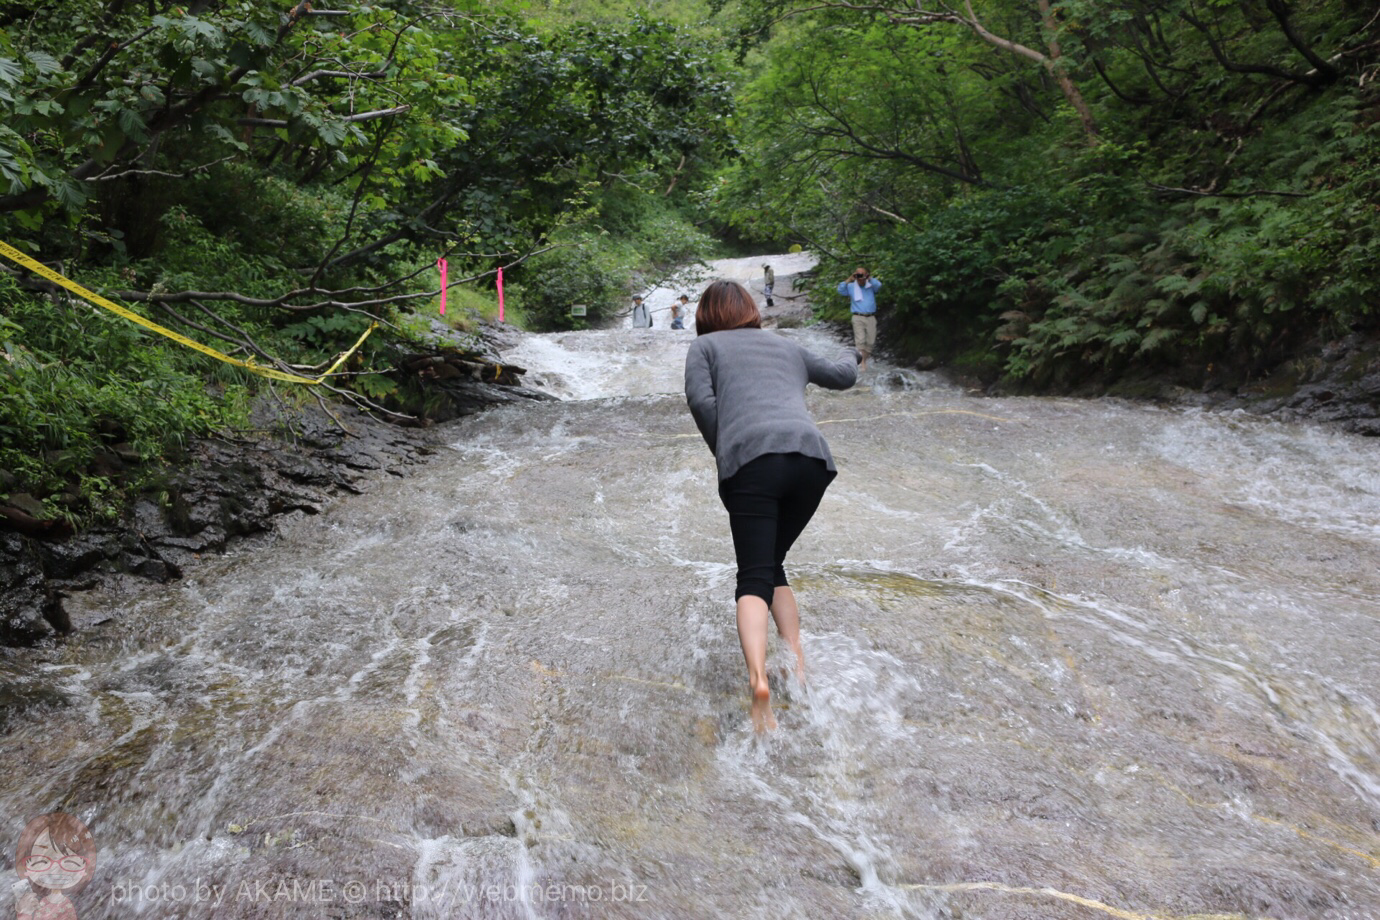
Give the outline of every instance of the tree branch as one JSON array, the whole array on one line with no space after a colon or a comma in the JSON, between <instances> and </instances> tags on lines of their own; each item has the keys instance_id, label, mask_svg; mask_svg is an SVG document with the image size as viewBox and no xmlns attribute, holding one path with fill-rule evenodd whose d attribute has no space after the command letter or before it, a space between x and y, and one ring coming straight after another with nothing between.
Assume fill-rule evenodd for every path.
<instances>
[{"instance_id":1,"label":"tree branch","mask_svg":"<svg viewBox=\"0 0 1380 920\"><path fill-rule=\"evenodd\" d=\"M343 122L350 123L358 123L404 113L410 110L412 106L407 104L401 106L340 117ZM290 126L290 121L283 119L273 119L253 117L242 117L237 119L236 123L242 126L285 128Z\"/></svg>"},{"instance_id":2,"label":"tree branch","mask_svg":"<svg viewBox=\"0 0 1380 920\"><path fill-rule=\"evenodd\" d=\"M365 72L357 71L323 70L316 70L291 80L289 85L300 86L316 79L328 78L362 79L377 80L385 78L387 73L383 70Z\"/></svg>"},{"instance_id":3,"label":"tree branch","mask_svg":"<svg viewBox=\"0 0 1380 920\"><path fill-rule=\"evenodd\" d=\"M338 298L357 289L327 291L311 288L304 288L288 292L275 298L257 298L232 291L188 291L174 292L120 291L112 292L111 297L129 301L156 304L201 301L233 302L248 306L282 309L301 312L332 308L361 314L382 322L386 322L367 309L439 296L439 289L347 302ZM498 269L492 269L448 282L447 288L480 280L495 275ZM558 247L553 245L530 251L502 266L505 271L534 256ZM326 298L307 303L293 303L308 294Z\"/></svg>"},{"instance_id":4,"label":"tree branch","mask_svg":"<svg viewBox=\"0 0 1380 920\"><path fill-rule=\"evenodd\" d=\"M1279 0L1265 0L1266 5L1278 22L1282 31L1298 52L1328 81L1334 81L1340 77L1340 72L1329 62L1321 58L1298 34L1292 23L1285 5Z\"/></svg>"},{"instance_id":5,"label":"tree branch","mask_svg":"<svg viewBox=\"0 0 1380 920\"><path fill-rule=\"evenodd\" d=\"M174 178L185 178L236 158L236 153L214 161L194 167L180 173L149 169L144 170L136 169L125 170L117 173L106 171L82 180L90 182L110 181L137 175L156 175Z\"/></svg>"},{"instance_id":6,"label":"tree branch","mask_svg":"<svg viewBox=\"0 0 1380 920\"><path fill-rule=\"evenodd\" d=\"M1295 73L1270 65L1239 64L1229 59L1222 45L1214 36L1209 26L1185 10L1180 10L1179 16L1204 36L1214 57L1224 69L1236 73L1265 75L1298 83L1317 85L1322 81L1315 79L1309 79L1307 75Z\"/></svg>"},{"instance_id":7,"label":"tree branch","mask_svg":"<svg viewBox=\"0 0 1380 920\"><path fill-rule=\"evenodd\" d=\"M890 211L886 210L866 202L865 206L876 212L893 219L903 224L909 224L910 221Z\"/></svg>"},{"instance_id":8,"label":"tree branch","mask_svg":"<svg viewBox=\"0 0 1380 920\"><path fill-rule=\"evenodd\" d=\"M924 158L896 148L885 148L863 139L844 114L836 110L822 97L818 81L811 75L806 77L816 108L839 126L834 129L798 123L801 131L819 137L831 137L847 140L862 152L821 148L821 152L838 154L844 156L855 155L870 159L897 160L909 163L923 170L969 184L984 186L988 184L985 180L946 168Z\"/></svg>"},{"instance_id":9,"label":"tree branch","mask_svg":"<svg viewBox=\"0 0 1380 920\"><path fill-rule=\"evenodd\" d=\"M175 105L169 105L147 122L143 127L150 137L156 137L170 127L194 115L207 105L224 96L220 84L206 87ZM49 200L53 195L46 186L34 185L22 192L0 197L0 212L32 209ZM77 85L82 86L90 82L120 51L157 30L149 27L123 43L111 45ZM297 0L275 36L271 46L277 46L299 20L310 5L310 0ZM94 156L66 174L67 178L79 181L86 179L102 165ZM252 67L243 65L228 73L223 81L224 85L233 85L248 73ZM118 159L138 145L127 139L113 159Z\"/></svg>"},{"instance_id":10,"label":"tree branch","mask_svg":"<svg viewBox=\"0 0 1380 920\"><path fill-rule=\"evenodd\" d=\"M104 68L121 52L156 30L150 27L124 42L110 42L106 49L98 59L76 83L76 87L85 87L90 85Z\"/></svg>"},{"instance_id":11,"label":"tree branch","mask_svg":"<svg viewBox=\"0 0 1380 920\"><path fill-rule=\"evenodd\" d=\"M365 160L363 174L352 197L351 208L340 238L324 256L308 283L310 287L315 287L331 257L342 247L351 234L360 203L385 139L389 133L386 127L379 131L373 150Z\"/></svg>"}]
</instances>

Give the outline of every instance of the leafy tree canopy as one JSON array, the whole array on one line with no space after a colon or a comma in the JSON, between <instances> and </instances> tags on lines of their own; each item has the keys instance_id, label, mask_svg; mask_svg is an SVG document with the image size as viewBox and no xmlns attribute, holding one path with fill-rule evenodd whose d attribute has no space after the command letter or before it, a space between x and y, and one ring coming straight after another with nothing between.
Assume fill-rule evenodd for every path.
<instances>
[{"instance_id":1,"label":"leafy tree canopy","mask_svg":"<svg viewBox=\"0 0 1380 920\"><path fill-rule=\"evenodd\" d=\"M745 62L760 61L742 94L744 154L705 195L705 208L732 231L750 238L802 243L824 254L826 275L863 261L888 280L894 335L908 350L975 361L993 375L1055 387L1164 367L1196 386L1215 374L1257 374L1311 336L1377 325L1376 284L1361 264L1380 253L1377 141L1378 24L1371 4L1317 0L964 0L954 3L873 3L742 0L734 14Z\"/></svg>"}]
</instances>

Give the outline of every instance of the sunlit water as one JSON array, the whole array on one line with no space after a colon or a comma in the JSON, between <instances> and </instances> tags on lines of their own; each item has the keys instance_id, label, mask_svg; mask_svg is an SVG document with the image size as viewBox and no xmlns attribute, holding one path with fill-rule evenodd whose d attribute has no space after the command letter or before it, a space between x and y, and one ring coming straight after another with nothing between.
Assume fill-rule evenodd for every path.
<instances>
[{"instance_id":1,"label":"sunlit water","mask_svg":"<svg viewBox=\"0 0 1380 920\"><path fill-rule=\"evenodd\" d=\"M529 337L507 358L566 401L495 410L452 427L453 449L417 472L197 567L180 583L71 599L80 620L120 614L53 649L5 658L4 812L8 858L27 817L59 808L84 818L101 844L96 879L73 899L80 916L847 918L1380 918L1380 465L1375 442L1314 427L1102 401L973 398L929 375L881 366L852 391L809 395L842 471L788 565L802 603L809 686L776 680L779 730L760 744L749 731L744 670L733 624L731 547L711 461L680 396L683 355L694 334L657 328ZM818 330L785 333L825 353L839 346ZM789 660L773 638L773 673Z\"/></svg>"}]
</instances>

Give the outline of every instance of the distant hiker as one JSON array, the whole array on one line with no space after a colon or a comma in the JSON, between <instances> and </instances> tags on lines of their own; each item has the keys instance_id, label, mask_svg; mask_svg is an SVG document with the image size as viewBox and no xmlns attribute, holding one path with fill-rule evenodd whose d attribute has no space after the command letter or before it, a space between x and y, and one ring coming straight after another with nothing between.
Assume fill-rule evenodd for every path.
<instances>
[{"instance_id":1,"label":"distant hiker","mask_svg":"<svg viewBox=\"0 0 1380 920\"><path fill-rule=\"evenodd\" d=\"M804 655L799 632L799 610L783 566L785 556L813 515L837 471L827 443L806 409L805 390L810 383L841 391L856 383L858 353L848 348L832 362L778 334L761 328L761 315L750 292L735 282L715 281L701 295L696 312L696 337L688 351L685 369L686 400L698 428L716 459L720 498L728 512L737 565L736 591L737 626L749 677L752 723L758 734L775 727L766 672L769 613L796 658L796 678L804 680Z\"/></svg>"},{"instance_id":2,"label":"distant hiker","mask_svg":"<svg viewBox=\"0 0 1380 920\"><path fill-rule=\"evenodd\" d=\"M838 285L838 293L849 298L855 346L861 355L859 371L865 371L876 341L876 309L875 292L881 288L881 282L871 276L867 269L859 266L849 278Z\"/></svg>"},{"instance_id":3,"label":"distant hiker","mask_svg":"<svg viewBox=\"0 0 1380 920\"><path fill-rule=\"evenodd\" d=\"M651 328L653 324L650 313L641 296L633 296L632 324L634 328Z\"/></svg>"},{"instance_id":4,"label":"distant hiker","mask_svg":"<svg viewBox=\"0 0 1380 920\"><path fill-rule=\"evenodd\" d=\"M769 264L764 264L764 281L765 303L768 308L773 307L773 293L775 277L774 271Z\"/></svg>"},{"instance_id":5,"label":"distant hiker","mask_svg":"<svg viewBox=\"0 0 1380 920\"><path fill-rule=\"evenodd\" d=\"M671 306L671 314L672 320L670 328L674 330L684 330L683 319L684 312L688 307L689 296L682 294Z\"/></svg>"}]
</instances>

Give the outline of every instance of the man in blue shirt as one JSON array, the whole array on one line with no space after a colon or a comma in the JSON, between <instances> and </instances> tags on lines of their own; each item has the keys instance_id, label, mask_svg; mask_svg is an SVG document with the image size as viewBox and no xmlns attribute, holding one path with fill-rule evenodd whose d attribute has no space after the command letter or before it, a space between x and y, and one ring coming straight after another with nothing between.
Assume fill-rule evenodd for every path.
<instances>
[{"instance_id":1,"label":"man in blue shirt","mask_svg":"<svg viewBox=\"0 0 1380 920\"><path fill-rule=\"evenodd\" d=\"M866 268L859 266L849 278L838 285L839 294L849 298L855 346L861 356L859 372L865 371L876 340L876 309L875 292L881 288L881 282L871 276Z\"/></svg>"}]
</instances>

